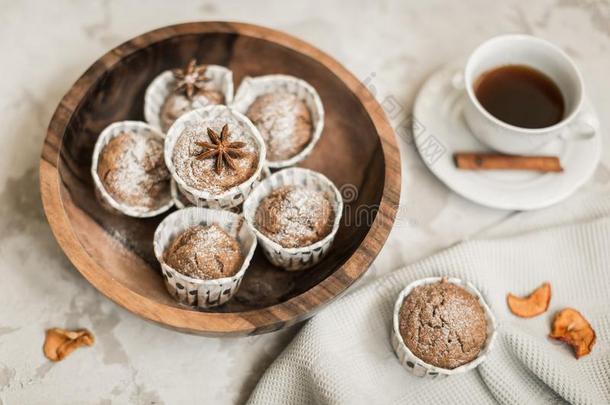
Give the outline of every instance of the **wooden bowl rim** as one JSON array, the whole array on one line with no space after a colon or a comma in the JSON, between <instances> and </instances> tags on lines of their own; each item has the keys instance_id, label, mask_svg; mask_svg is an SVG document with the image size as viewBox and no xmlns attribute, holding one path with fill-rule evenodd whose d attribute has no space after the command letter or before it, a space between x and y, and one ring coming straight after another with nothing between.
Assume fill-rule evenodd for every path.
<instances>
[{"instance_id":1,"label":"wooden bowl rim","mask_svg":"<svg viewBox=\"0 0 610 405\"><path fill-rule=\"evenodd\" d=\"M40 187L44 210L53 233L63 251L81 274L96 288L114 302L143 318L185 332L213 335L238 335L262 333L276 330L306 319L341 294L366 271L382 247L390 231L396 215L400 196L400 158L393 131L381 107L365 86L341 64L325 53L305 42L280 31L245 23L217 21L184 23L160 28L140 35L110 50L89 67L85 73L77 80L61 100L49 124L40 160ZM385 164L383 193L375 220L360 245L344 264L319 283L308 290L285 301L272 306L248 311L223 313L201 312L162 303L137 293L117 281L92 259L76 235L64 207L61 194L61 180L58 171L61 146L68 123L84 97L105 72L126 57L155 43L179 36L203 33L218 33L237 34L271 42L307 56L321 64L342 81L359 101L369 116L380 138Z\"/></svg>"}]
</instances>

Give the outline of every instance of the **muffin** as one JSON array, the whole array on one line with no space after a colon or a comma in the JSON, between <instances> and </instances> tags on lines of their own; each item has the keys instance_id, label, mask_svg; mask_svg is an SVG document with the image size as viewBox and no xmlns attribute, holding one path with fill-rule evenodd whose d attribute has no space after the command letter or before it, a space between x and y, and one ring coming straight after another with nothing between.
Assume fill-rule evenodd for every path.
<instances>
[{"instance_id":1,"label":"muffin","mask_svg":"<svg viewBox=\"0 0 610 405\"><path fill-rule=\"evenodd\" d=\"M439 282L417 286L407 295L402 304L399 314L399 331L404 343L413 354L424 362L437 367L450 370L470 362L478 357L486 342L488 326L485 312L477 297L460 286L443 279Z\"/></svg>"},{"instance_id":2,"label":"muffin","mask_svg":"<svg viewBox=\"0 0 610 405\"><path fill-rule=\"evenodd\" d=\"M253 176L256 171L259 159L256 143L252 138L246 135L240 124L234 120L215 119L204 123L189 125L177 140L172 153L172 159L177 175L189 186L199 190L215 194L224 192L244 182Z\"/></svg>"},{"instance_id":3,"label":"muffin","mask_svg":"<svg viewBox=\"0 0 610 405\"><path fill-rule=\"evenodd\" d=\"M102 202L109 204L113 209L118 210L128 215L139 216L155 215L169 208L172 204L170 189L171 175L164 162L163 138L150 127L143 123L128 121L113 124L105 129L100 136L95 148L92 169L94 180L98 194L102 198Z\"/></svg>"},{"instance_id":4,"label":"muffin","mask_svg":"<svg viewBox=\"0 0 610 405\"><path fill-rule=\"evenodd\" d=\"M174 123L166 135L164 152L165 161L176 184L177 191L195 206L217 209L229 209L239 206L258 183L266 161L266 148L261 136L252 123L243 115L228 106L209 106L186 113Z\"/></svg>"},{"instance_id":5,"label":"muffin","mask_svg":"<svg viewBox=\"0 0 610 405\"><path fill-rule=\"evenodd\" d=\"M168 96L161 108L160 116L161 128L165 133L179 117L199 106L216 105L224 103L224 96L220 91L200 89L190 98L181 92L175 92Z\"/></svg>"},{"instance_id":6,"label":"muffin","mask_svg":"<svg viewBox=\"0 0 610 405\"><path fill-rule=\"evenodd\" d=\"M317 264L330 250L339 227L343 211L343 202L340 192L330 180L320 173L305 168L289 168L275 173L262 181L252 192L243 204L243 215L248 225L256 235L265 255L272 264L289 271L305 270Z\"/></svg>"},{"instance_id":7,"label":"muffin","mask_svg":"<svg viewBox=\"0 0 610 405\"><path fill-rule=\"evenodd\" d=\"M223 104L225 102L223 94L219 91L210 89L206 89L206 82L211 81L206 76L207 65L197 65L195 59L191 59L186 68L171 70L175 80L175 88L162 105L160 115L161 128L165 133L175 121L186 112L193 110L196 106L201 107L209 105Z\"/></svg>"},{"instance_id":8,"label":"muffin","mask_svg":"<svg viewBox=\"0 0 610 405\"><path fill-rule=\"evenodd\" d=\"M207 226L199 225L188 228L176 237L164 254L165 263L177 271L190 277L204 280L215 279L234 276L239 270L243 258L237 240L216 224Z\"/></svg>"},{"instance_id":9,"label":"muffin","mask_svg":"<svg viewBox=\"0 0 610 405\"><path fill-rule=\"evenodd\" d=\"M291 158L300 152L311 141L313 128L311 114L305 103L295 95L284 91L272 93L267 93L257 97L247 111L246 116L253 122L260 132L267 146L267 156L270 161L281 161Z\"/></svg>"},{"instance_id":10,"label":"muffin","mask_svg":"<svg viewBox=\"0 0 610 405\"><path fill-rule=\"evenodd\" d=\"M196 60L192 59L185 68L164 71L151 82L146 91L144 103L144 113L147 122L166 133L176 120L181 116L191 111L205 106L227 104L232 101L233 91L232 72L225 67L214 65L197 65Z\"/></svg>"},{"instance_id":11,"label":"muffin","mask_svg":"<svg viewBox=\"0 0 610 405\"><path fill-rule=\"evenodd\" d=\"M259 131L266 144L268 166L272 168L282 168L291 166L303 160L314 148L322 133L324 122L324 112L321 100L315 89L308 83L298 78L286 75L269 75L252 78L247 77L243 80L231 105L235 109L248 117Z\"/></svg>"},{"instance_id":12,"label":"muffin","mask_svg":"<svg viewBox=\"0 0 610 405\"><path fill-rule=\"evenodd\" d=\"M322 191L293 186L284 186L275 190L265 198L261 202L257 209L255 218L257 229L273 241L286 248L295 248L308 246L324 238L331 232L334 219L334 211L328 198Z\"/></svg>"},{"instance_id":13,"label":"muffin","mask_svg":"<svg viewBox=\"0 0 610 405\"><path fill-rule=\"evenodd\" d=\"M175 211L164 218L155 231L153 245L155 256L161 265L163 280L170 295L180 303L204 309L222 305L235 295L249 266L257 245L256 237L249 227L244 225L242 216L227 211L193 207L189 207Z\"/></svg>"}]
</instances>

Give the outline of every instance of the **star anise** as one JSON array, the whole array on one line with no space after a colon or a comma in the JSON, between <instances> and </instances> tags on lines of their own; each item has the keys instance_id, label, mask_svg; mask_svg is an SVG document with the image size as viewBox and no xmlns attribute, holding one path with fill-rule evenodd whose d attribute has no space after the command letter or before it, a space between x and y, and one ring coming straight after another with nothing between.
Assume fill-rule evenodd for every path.
<instances>
[{"instance_id":1,"label":"star anise","mask_svg":"<svg viewBox=\"0 0 610 405\"><path fill-rule=\"evenodd\" d=\"M230 143L228 139L230 135L228 125L226 123L222 128L220 135L211 128L207 127L207 133L211 141L212 142L196 142L197 145L206 149L203 152L196 156L196 159L201 160L212 157L216 158L215 170L217 174L221 174L225 163L230 168L234 170L237 169L234 158L239 158L245 155L244 151L240 150L246 146L245 142L238 141Z\"/></svg>"},{"instance_id":2,"label":"star anise","mask_svg":"<svg viewBox=\"0 0 610 405\"><path fill-rule=\"evenodd\" d=\"M177 91L184 90L188 99L192 99L193 95L195 94L195 90L203 90L205 82L209 81L210 79L205 77L207 66L203 65L197 66L196 59L191 59L185 69L175 69L171 71L177 81L176 88Z\"/></svg>"}]
</instances>

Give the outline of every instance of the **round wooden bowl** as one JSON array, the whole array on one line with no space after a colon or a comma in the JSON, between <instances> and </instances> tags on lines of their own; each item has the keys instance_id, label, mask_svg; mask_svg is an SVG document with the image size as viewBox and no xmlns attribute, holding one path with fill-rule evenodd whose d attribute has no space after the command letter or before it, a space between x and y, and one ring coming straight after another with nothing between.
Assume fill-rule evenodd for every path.
<instances>
[{"instance_id":1,"label":"round wooden bowl","mask_svg":"<svg viewBox=\"0 0 610 405\"><path fill-rule=\"evenodd\" d=\"M339 63L313 46L281 32L248 24L220 22L197 22L165 27L139 36L115 48L96 61L77 81L60 102L49 126L40 161L41 192L46 215L54 234L65 253L85 278L110 299L141 317L181 331L213 335L239 335L263 333L279 329L306 319L341 294L366 271L387 238L396 214L400 191L400 160L392 129L379 105L365 87ZM307 271L287 272L272 266L258 250L237 295L225 305L206 312L180 306L167 293L153 253L152 241L154 230L164 216L147 219L136 219L109 213L100 206L95 197L90 168L93 147L100 132L110 123L120 120L143 120L143 98L146 87L156 75L167 69L183 66L193 56L201 63L224 65L233 70L236 87L245 75L254 76L275 73L290 74L304 79L318 90L326 111L324 132L312 155L300 165L322 172L344 190L345 206L344 217L332 249L323 261Z\"/></svg>"}]
</instances>

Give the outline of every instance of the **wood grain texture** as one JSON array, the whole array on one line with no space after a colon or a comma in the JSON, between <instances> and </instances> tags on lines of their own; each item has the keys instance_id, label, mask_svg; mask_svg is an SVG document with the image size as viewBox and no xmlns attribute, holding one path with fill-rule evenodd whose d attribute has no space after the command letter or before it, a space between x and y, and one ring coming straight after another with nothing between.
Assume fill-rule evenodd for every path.
<instances>
[{"instance_id":1,"label":"wood grain texture","mask_svg":"<svg viewBox=\"0 0 610 405\"><path fill-rule=\"evenodd\" d=\"M49 126L40 161L41 192L46 216L61 247L75 266L95 287L112 300L141 317L181 331L211 335L240 335L270 332L306 319L341 294L366 271L386 240L395 217L400 195L400 160L392 129L375 99L357 79L336 61L316 48L284 33L248 24L219 22L197 22L165 27L139 36L115 48L96 61L71 88L61 101ZM225 65L233 71L236 87L243 77L275 73L291 74L309 82L318 90L326 111L324 133L313 153L301 165L324 173L339 187L349 184L358 188L357 198L346 202L345 216L330 254L314 268L301 272L285 272L270 265L258 250L237 295L231 302L208 312L199 311L176 304L166 291L152 249L153 232L163 216L147 219L136 219L107 213L96 201L89 169L93 147L101 130L111 122L127 119L143 120L143 97L147 84L162 71L182 65L194 56L202 63Z\"/></svg>"}]
</instances>

